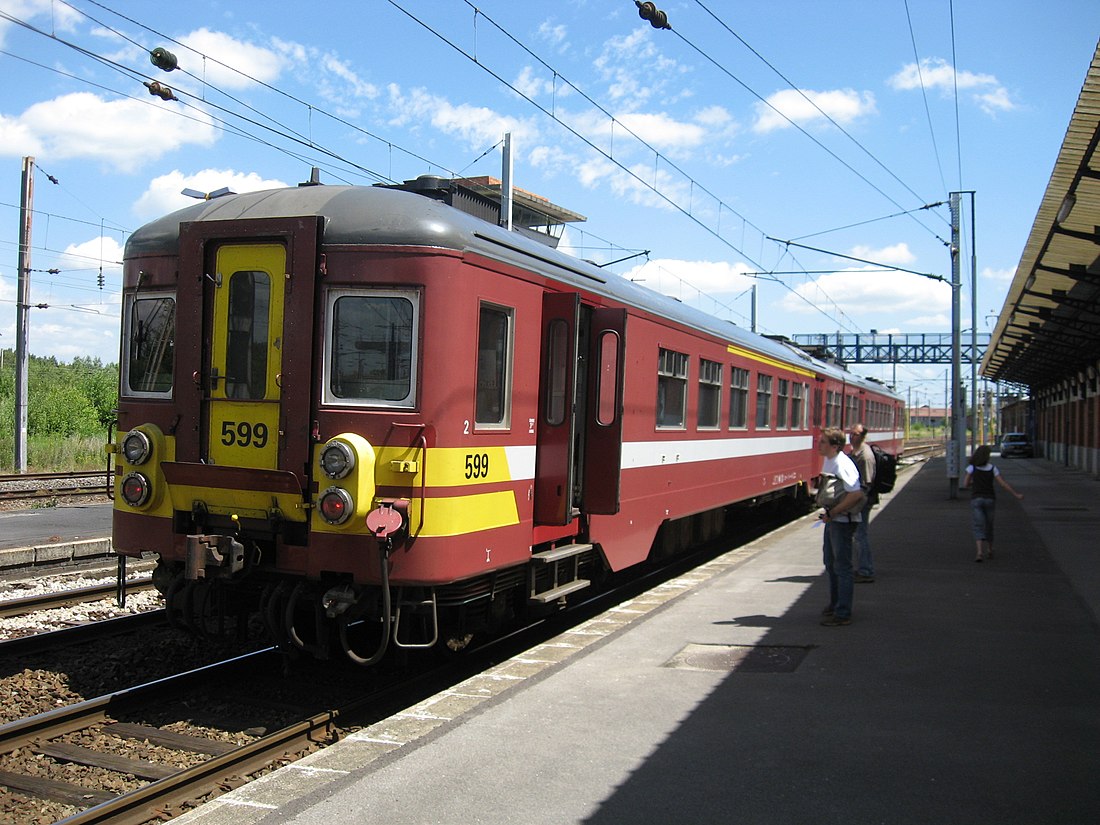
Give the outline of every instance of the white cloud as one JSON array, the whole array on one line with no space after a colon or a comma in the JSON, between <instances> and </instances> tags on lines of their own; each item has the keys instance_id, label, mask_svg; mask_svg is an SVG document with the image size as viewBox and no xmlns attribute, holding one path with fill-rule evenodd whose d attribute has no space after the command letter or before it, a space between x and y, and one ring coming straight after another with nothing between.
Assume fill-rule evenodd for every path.
<instances>
[{"instance_id":1,"label":"white cloud","mask_svg":"<svg viewBox=\"0 0 1100 825\"><path fill-rule=\"evenodd\" d=\"M923 319L938 317L927 312L938 306L950 308L951 289L949 284L912 274L896 272L873 272L854 270L824 275L794 288L778 302L784 311L801 314L817 313L815 306L831 312L835 306L852 318L868 318L867 326L879 327L887 313L891 316L920 313L917 317L907 319L900 324L903 328L920 330L932 322Z\"/></svg>"},{"instance_id":2,"label":"white cloud","mask_svg":"<svg viewBox=\"0 0 1100 825\"><path fill-rule=\"evenodd\" d=\"M236 89L252 86L254 82L251 78L267 83L274 83L286 66L286 58L276 51L242 41L222 32L212 31L203 27L179 38L185 47L178 55L180 65L196 76L218 87ZM203 59L202 54L212 59Z\"/></svg>"},{"instance_id":3,"label":"white cloud","mask_svg":"<svg viewBox=\"0 0 1100 825\"><path fill-rule=\"evenodd\" d=\"M106 100L87 91L65 95L35 104L17 117L0 117L0 155L34 155L46 160L83 158L101 161L121 171L131 172L169 152L189 144L208 146L214 143L216 134L209 119L192 108L191 118L180 118L173 108L179 104L124 99Z\"/></svg>"},{"instance_id":4,"label":"white cloud","mask_svg":"<svg viewBox=\"0 0 1100 825\"><path fill-rule=\"evenodd\" d=\"M566 44L567 28L564 24L554 24L548 20L540 24L538 31L538 36L553 47L563 50Z\"/></svg>"},{"instance_id":5,"label":"white cloud","mask_svg":"<svg viewBox=\"0 0 1100 825\"><path fill-rule=\"evenodd\" d=\"M983 278L1003 284L1011 283L1015 275L1016 268L997 269L986 267L981 270L980 275Z\"/></svg>"},{"instance_id":6,"label":"white cloud","mask_svg":"<svg viewBox=\"0 0 1100 825\"><path fill-rule=\"evenodd\" d=\"M320 60L320 67L339 81L337 92L337 96L374 99L380 93L375 85L363 80L359 75L352 70L347 62L339 59L331 54L324 54Z\"/></svg>"},{"instance_id":7,"label":"white cloud","mask_svg":"<svg viewBox=\"0 0 1100 825\"><path fill-rule=\"evenodd\" d=\"M405 92L396 84L390 84L388 88L391 108L395 113L390 121L391 125L417 129L419 123L428 123L437 130L463 140L470 149L484 149L498 142L506 132L511 132L518 145L534 144L537 131L529 119L521 119L501 114L489 108L462 104L454 104L445 98L432 94L422 87Z\"/></svg>"},{"instance_id":8,"label":"white cloud","mask_svg":"<svg viewBox=\"0 0 1100 825\"><path fill-rule=\"evenodd\" d=\"M58 266L63 270L69 269L80 270L98 269L102 265L105 277L113 275L118 279L122 275L123 246L113 237L102 236L77 244L69 244L61 255Z\"/></svg>"},{"instance_id":9,"label":"white cloud","mask_svg":"<svg viewBox=\"0 0 1100 825\"><path fill-rule=\"evenodd\" d=\"M594 60L594 66L608 86L604 97L609 98L618 110L634 110L652 100L661 100L664 105L692 94L682 79L688 70L676 61L663 55L658 48L651 32L644 28L637 28L630 35L610 38L604 44L603 52Z\"/></svg>"},{"instance_id":10,"label":"white cloud","mask_svg":"<svg viewBox=\"0 0 1100 825\"><path fill-rule=\"evenodd\" d=\"M82 19L82 15L74 9L63 3L58 3L53 0L6 0L3 10L11 16L22 20L29 21L39 17L46 17L49 21L51 30L68 32L74 30L77 23ZM6 33L13 24L9 23L6 19L0 18L0 45L4 44Z\"/></svg>"},{"instance_id":11,"label":"white cloud","mask_svg":"<svg viewBox=\"0 0 1100 825\"><path fill-rule=\"evenodd\" d=\"M693 300L700 295L709 296L726 295L743 292L755 283L754 279L743 274L754 270L745 263L731 263L724 261L693 261L674 259L653 259L633 267L621 276L627 279L643 283L648 288L684 301Z\"/></svg>"},{"instance_id":12,"label":"white cloud","mask_svg":"<svg viewBox=\"0 0 1100 825\"><path fill-rule=\"evenodd\" d=\"M860 245L850 249L850 255L862 259L890 265L902 265L911 263L917 258L910 250L907 243L903 242L890 246L877 249Z\"/></svg>"},{"instance_id":13,"label":"white cloud","mask_svg":"<svg viewBox=\"0 0 1100 825\"><path fill-rule=\"evenodd\" d=\"M984 113L992 115L1004 111L1011 111L1015 109L1016 105L1011 99L1007 90L1001 86L988 92L974 95L974 99Z\"/></svg>"},{"instance_id":14,"label":"white cloud","mask_svg":"<svg viewBox=\"0 0 1100 825\"><path fill-rule=\"evenodd\" d=\"M676 120L662 113L649 114L637 112L621 114L617 119L639 138L657 149L666 150L695 147L703 143L707 136L706 130L700 125Z\"/></svg>"},{"instance_id":15,"label":"white cloud","mask_svg":"<svg viewBox=\"0 0 1100 825\"><path fill-rule=\"evenodd\" d=\"M789 89L775 93L764 102L755 104L756 118L753 128L757 133L766 133L777 129L790 128L792 124L807 125L824 122L828 117L842 125L850 123L861 117L873 114L877 111L874 95L870 92L861 93L848 89L819 92L810 90L800 90Z\"/></svg>"},{"instance_id":16,"label":"white cloud","mask_svg":"<svg viewBox=\"0 0 1100 825\"><path fill-rule=\"evenodd\" d=\"M81 304L79 308L52 304L48 310L35 311L29 331L29 348L34 355L45 357L54 357L63 362L70 362L76 358L98 358L103 363L119 363L119 296L110 295L111 303Z\"/></svg>"},{"instance_id":17,"label":"white cloud","mask_svg":"<svg viewBox=\"0 0 1100 825\"><path fill-rule=\"evenodd\" d=\"M560 79L549 78L539 76L536 69L530 66L525 66L512 84L520 93L531 99L536 99L543 95L552 95L555 99L569 96L572 91L572 87Z\"/></svg>"},{"instance_id":18,"label":"white cloud","mask_svg":"<svg viewBox=\"0 0 1100 825\"><path fill-rule=\"evenodd\" d=\"M134 205L133 210L142 220L148 220L196 203L195 199L181 194L181 189L188 188L205 193L227 187L237 194L279 188L284 188L288 185L280 180L266 179L253 172L244 173L231 170L205 169L189 175L177 170L153 179L146 190Z\"/></svg>"},{"instance_id":19,"label":"white cloud","mask_svg":"<svg viewBox=\"0 0 1100 825\"><path fill-rule=\"evenodd\" d=\"M989 114L1016 109L1016 104L1012 102L1008 90L1003 87L994 75L959 71L943 58L924 58L919 64L913 63L907 64L886 82L897 91L918 90L922 88L939 90L943 96L952 96L956 90L972 92L972 98L982 110Z\"/></svg>"}]
</instances>

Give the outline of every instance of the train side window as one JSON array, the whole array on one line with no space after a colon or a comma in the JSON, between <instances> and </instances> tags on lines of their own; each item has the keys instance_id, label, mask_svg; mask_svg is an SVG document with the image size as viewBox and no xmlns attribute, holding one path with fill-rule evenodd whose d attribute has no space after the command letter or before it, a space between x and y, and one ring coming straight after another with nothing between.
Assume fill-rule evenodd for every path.
<instances>
[{"instance_id":1,"label":"train side window","mask_svg":"<svg viewBox=\"0 0 1100 825\"><path fill-rule=\"evenodd\" d=\"M757 377L756 410L756 421L755 425L757 429L770 429L771 398L773 377L760 373Z\"/></svg>"},{"instance_id":2,"label":"train side window","mask_svg":"<svg viewBox=\"0 0 1100 825\"><path fill-rule=\"evenodd\" d=\"M333 290L327 297L327 346L323 355L326 379L324 391L324 402L412 408L415 404L419 303L419 295L412 291L352 290Z\"/></svg>"},{"instance_id":3,"label":"train side window","mask_svg":"<svg viewBox=\"0 0 1100 825\"><path fill-rule=\"evenodd\" d=\"M244 270L233 272L229 279L225 380L226 398L260 400L266 397L268 368L269 322L271 303L271 280L267 272Z\"/></svg>"},{"instance_id":4,"label":"train side window","mask_svg":"<svg viewBox=\"0 0 1100 825\"><path fill-rule=\"evenodd\" d=\"M513 324L513 310L483 303L480 308L477 361L475 413L475 424L482 428L507 428L510 424Z\"/></svg>"},{"instance_id":5,"label":"train side window","mask_svg":"<svg viewBox=\"0 0 1100 825\"><path fill-rule=\"evenodd\" d=\"M790 393L789 389L790 383L788 379L777 379L777 386L776 415L776 429L788 429L788 424L789 398Z\"/></svg>"},{"instance_id":6,"label":"train side window","mask_svg":"<svg viewBox=\"0 0 1100 825\"><path fill-rule=\"evenodd\" d=\"M702 429L718 429L720 418L720 404L722 385L722 364L705 359L700 359L698 411L697 412L697 428Z\"/></svg>"},{"instance_id":7,"label":"train side window","mask_svg":"<svg viewBox=\"0 0 1100 825\"><path fill-rule=\"evenodd\" d=\"M838 426L850 427L859 422L859 400L858 396L850 395L845 395L844 423Z\"/></svg>"},{"instance_id":8,"label":"train side window","mask_svg":"<svg viewBox=\"0 0 1100 825\"><path fill-rule=\"evenodd\" d=\"M130 296L125 319L122 392L128 396L146 396L171 397L174 367L175 296L171 294L144 293L139 296Z\"/></svg>"},{"instance_id":9,"label":"train side window","mask_svg":"<svg viewBox=\"0 0 1100 825\"><path fill-rule=\"evenodd\" d=\"M659 348L656 424L660 428L685 428L688 368L688 355L670 350Z\"/></svg>"},{"instance_id":10,"label":"train side window","mask_svg":"<svg viewBox=\"0 0 1100 825\"><path fill-rule=\"evenodd\" d=\"M791 388L790 411L790 429L801 430L806 428L805 415L805 405L804 401L806 397L807 385L799 382L793 382Z\"/></svg>"},{"instance_id":11,"label":"train side window","mask_svg":"<svg viewBox=\"0 0 1100 825\"><path fill-rule=\"evenodd\" d=\"M747 429L748 414L749 371L738 367L731 367L731 376L729 424L730 429Z\"/></svg>"},{"instance_id":12,"label":"train side window","mask_svg":"<svg viewBox=\"0 0 1100 825\"><path fill-rule=\"evenodd\" d=\"M826 394L826 408L825 427L840 427L842 398L840 393L829 389Z\"/></svg>"},{"instance_id":13,"label":"train side window","mask_svg":"<svg viewBox=\"0 0 1100 825\"><path fill-rule=\"evenodd\" d=\"M546 401L547 407L545 413L546 422L552 426L558 426L564 422L567 412L568 387L569 327L565 320L555 319L549 325L549 349L548 358L549 386Z\"/></svg>"},{"instance_id":14,"label":"train side window","mask_svg":"<svg viewBox=\"0 0 1100 825\"><path fill-rule=\"evenodd\" d=\"M606 330L601 333L599 341L599 352L597 402L597 423L602 426L611 426L617 419L617 386L619 366L619 352L620 338L616 331Z\"/></svg>"}]
</instances>

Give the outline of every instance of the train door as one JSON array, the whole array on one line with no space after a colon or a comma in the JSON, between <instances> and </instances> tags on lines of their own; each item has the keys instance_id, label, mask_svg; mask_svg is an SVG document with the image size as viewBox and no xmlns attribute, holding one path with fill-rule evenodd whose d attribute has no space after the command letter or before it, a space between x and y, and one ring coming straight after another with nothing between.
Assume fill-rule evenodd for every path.
<instances>
[{"instance_id":1,"label":"train door","mask_svg":"<svg viewBox=\"0 0 1100 825\"><path fill-rule=\"evenodd\" d=\"M536 524L567 525L579 512L610 514L618 511L622 425L621 421L626 311L584 308L577 293L549 293L544 296L535 485L534 516Z\"/></svg>"},{"instance_id":2,"label":"train door","mask_svg":"<svg viewBox=\"0 0 1100 825\"><path fill-rule=\"evenodd\" d=\"M590 349L588 380L584 475L581 510L592 514L611 515L619 512L620 477L622 444L622 423L625 353L626 309L595 309L590 316Z\"/></svg>"},{"instance_id":3,"label":"train door","mask_svg":"<svg viewBox=\"0 0 1100 825\"><path fill-rule=\"evenodd\" d=\"M579 340L580 295L574 293L546 293L543 302L542 336L535 482L534 519L537 524L556 525L568 524L573 518L573 485L575 465L576 406Z\"/></svg>"},{"instance_id":4,"label":"train door","mask_svg":"<svg viewBox=\"0 0 1100 825\"><path fill-rule=\"evenodd\" d=\"M214 271L206 405L205 435L202 457L204 463L263 469L277 469L283 341L285 250L281 244L226 244L217 249Z\"/></svg>"},{"instance_id":5,"label":"train door","mask_svg":"<svg viewBox=\"0 0 1100 825\"><path fill-rule=\"evenodd\" d=\"M185 223L181 228L181 269L177 344L187 348L179 362L194 379L196 394L179 402L185 420L177 437L177 459L220 466L291 471L304 483L308 473L312 390L313 305L318 266L319 223L314 217L300 219Z\"/></svg>"}]
</instances>

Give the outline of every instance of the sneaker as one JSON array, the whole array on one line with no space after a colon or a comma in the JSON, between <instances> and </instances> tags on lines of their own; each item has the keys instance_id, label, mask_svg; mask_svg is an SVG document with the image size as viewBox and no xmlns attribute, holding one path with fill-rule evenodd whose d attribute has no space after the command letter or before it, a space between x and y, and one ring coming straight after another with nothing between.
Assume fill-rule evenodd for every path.
<instances>
[{"instance_id":1,"label":"sneaker","mask_svg":"<svg viewBox=\"0 0 1100 825\"><path fill-rule=\"evenodd\" d=\"M854 583L874 583L875 579L873 575L866 575L858 574L854 576Z\"/></svg>"},{"instance_id":2,"label":"sneaker","mask_svg":"<svg viewBox=\"0 0 1100 825\"><path fill-rule=\"evenodd\" d=\"M821 615L823 616L830 617L834 615L834 609L832 606L828 606L822 610Z\"/></svg>"},{"instance_id":3,"label":"sneaker","mask_svg":"<svg viewBox=\"0 0 1100 825\"><path fill-rule=\"evenodd\" d=\"M823 626L831 627L842 626L846 626L851 624L851 618L841 618L831 614L819 623Z\"/></svg>"}]
</instances>

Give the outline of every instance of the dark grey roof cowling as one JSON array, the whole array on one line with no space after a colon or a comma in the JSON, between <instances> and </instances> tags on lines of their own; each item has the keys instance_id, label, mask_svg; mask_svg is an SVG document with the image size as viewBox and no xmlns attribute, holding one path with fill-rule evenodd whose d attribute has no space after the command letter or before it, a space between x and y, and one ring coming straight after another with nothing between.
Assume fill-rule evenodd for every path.
<instances>
[{"instance_id":1,"label":"dark grey roof cowling","mask_svg":"<svg viewBox=\"0 0 1100 825\"><path fill-rule=\"evenodd\" d=\"M710 315L584 261L420 195L389 188L327 185L289 188L223 196L171 213L136 230L126 244L125 258L178 254L180 223L196 221L220 221L321 216L324 221L322 237L325 245L382 245L419 246L475 252L535 272L579 290L590 291L625 305L654 313L775 360L864 386L877 392L890 392L885 386L858 377L797 350Z\"/></svg>"}]
</instances>

